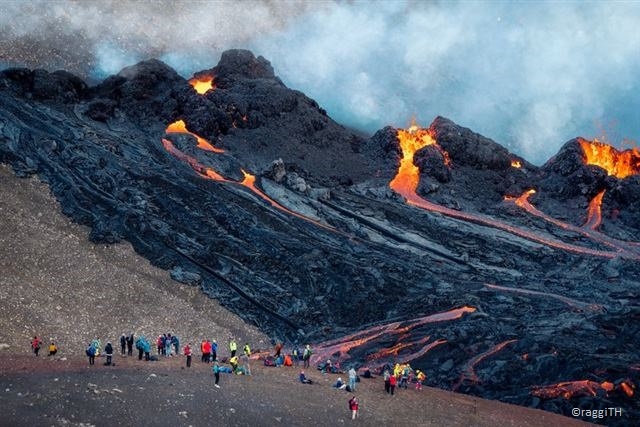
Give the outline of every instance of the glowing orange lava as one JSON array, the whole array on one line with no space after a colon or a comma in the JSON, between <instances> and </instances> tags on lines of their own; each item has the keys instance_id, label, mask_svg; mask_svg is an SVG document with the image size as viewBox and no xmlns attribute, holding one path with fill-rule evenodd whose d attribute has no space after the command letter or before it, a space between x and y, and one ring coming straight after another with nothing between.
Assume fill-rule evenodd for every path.
<instances>
[{"instance_id":1,"label":"glowing orange lava","mask_svg":"<svg viewBox=\"0 0 640 427\"><path fill-rule=\"evenodd\" d=\"M628 176L640 173L640 150L637 148L630 149L620 152L613 147L597 140L591 141L580 138L578 140L584 153L586 164L598 166L606 170L608 174L622 179Z\"/></svg>"},{"instance_id":2,"label":"glowing orange lava","mask_svg":"<svg viewBox=\"0 0 640 427\"><path fill-rule=\"evenodd\" d=\"M200 176L208 178L216 181L227 182L231 182L226 179L211 168L205 166L200 163L194 158L184 153L175 147L172 142L162 137L162 142L165 149L176 158L189 164L193 170L197 172Z\"/></svg>"},{"instance_id":3,"label":"glowing orange lava","mask_svg":"<svg viewBox=\"0 0 640 427\"><path fill-rule=\"evenodd\" d=\"M597 230L601 223L602 218L601 213L601 209L602 201L605 191L603 190L593 198L589 204L587 212L587 220L583 226L592 230Z\"/></svg>"},{"instance_id":4,"label":"glowing orange lava","mask_svg":"<svg viewBox=\"0 0 640 427\"><path fill-rule=\"evenodd\" d=\"M518 160L512 160L511 162L511 166L515 168L521 168L522 166L521 162Z\"/></svg>"},{"instance_id":5,"label":"glowing orange lava","mask_svg":"<svg viewBox=\"0 0 640 427\"><path fill-rule=\"evenodd\" d=\"M197 147L203 150L218 153L224 153L224 149L216 148L205 139L187 129L184 120L178 120L168 125L165 131L167 133L176 133L187 134L192 136L196 139L197 143Z\"/></svg>"},{"instance_id":6,"label":"glowing orange lava","mask_svg":"<svg viewBox=\"0 0 640 427\"><path fill-rule=\"evenodd\" d=\"M601 391L605 392L610 392L615 389L614 384L608 381L600 383L588 380L582 380L578 381L570 381L544 386L533 386L531 394L540 398L551 399L559 397L566 399L570 399L575 397L590 396L596 396ZM621 382L619 387L628 397L632 397L634 393L632 383L631 385L626 382Z\"/></svg>"},{"instance_id":7,"label":"glowing orange lava","mask_svg":"<svg viewBox=\"0 0 640 427\"><path fill-rule=\"evenodd\" d=\"M437 144L431 132L427 129L418 128L414 123L408 130L399 129L397 135L402 152L402 157L398 171L395 177L390 183L390 188L402 195L406 193L415 193L419 182L419 169L413 162L415 153L422 148L431 145Z\"/></svg>"},{"instance_id":8,"label":"glowing orange lava","mask_svg":"<svg viewBox=\"0 0 640 427\"><path fill-rule=\"evenodd\" d=\"M202 95L211 90L215 89L215 84L213 76L203 75L205 76L195 77L189 80L188 82L194 89L197 93Z\"/></svg>"}]
</instances>

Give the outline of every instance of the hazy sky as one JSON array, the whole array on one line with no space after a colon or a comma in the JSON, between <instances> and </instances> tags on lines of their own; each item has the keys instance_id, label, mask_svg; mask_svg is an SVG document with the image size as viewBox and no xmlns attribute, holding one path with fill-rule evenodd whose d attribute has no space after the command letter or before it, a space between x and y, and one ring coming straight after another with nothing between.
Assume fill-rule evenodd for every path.
<instances>
[{"instance_id":1,"label":"hazy sky","mask_svg":"<svg viewBox=\"0 0 640 427\"><path fill-rule=\"evenodd\" d=\"M417 1L262 1L225 2L215 1L0 1L0 66L21 65L53 69L64 68L95 80L116 72L125 66L153 56L164 60L186 77L196 71L214 66L225 48L247 48L271 61L277 73L288 86L302 91L319 102L338 122L371 132L386 125L405 127L413 115L424 127L440 114L491 138L534 163L542 164L566 141L576 136L593 137L606 133L610 142L620 147L623 139L640 140L640 2L507 2L491 1L439 2Z\"/></svg>"}]
</instances>

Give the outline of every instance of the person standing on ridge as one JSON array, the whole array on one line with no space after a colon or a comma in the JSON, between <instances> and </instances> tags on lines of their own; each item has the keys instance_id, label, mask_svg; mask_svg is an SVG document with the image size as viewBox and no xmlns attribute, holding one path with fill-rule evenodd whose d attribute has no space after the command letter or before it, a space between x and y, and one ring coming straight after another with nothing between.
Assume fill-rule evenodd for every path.
<instances>
[{"instance_id":1,"label":"person standing on ridge","mask_svg":"<svg viewBox=\"0 0 640 427\"><path fill-rule=\"evenodd\" d=\"M214 385L216 388L220 388L220 386L218 385L220 373L220 368L218 362L214 362L214 365L212 369L214 374L215 380Z\"/></svg>"},{"instance_id":2,"label":"person standing on ridge","mask_svg":"<svg viewBox=\"0 0 640 427\"><path fill-rule=\"evenodd\" d=\"M237 345L235 339L232 337L230 340L229 347L231 355L230 357L234 357L236 354L237 349Z\"/></svg>"},{"instance_id":3,"label":"person standing on ridge","mask_svg":"<svg viewBox=\"0 0 640 427\"><path fill-rule=\"evenodd\" d=\"M42 344L42 341L36 336L35 335L31 343L32 350L34 353L37 357Z\"/></svg>"},{"instance_id":4,"label":"person standing on ridge","mask_svg":"<svg viewBox=\"0 0 640 427\"><path fill-rule=\"evenodd\" d=\"M214 339L211 344L211 360L212 362L216 362L217 360L217 353L218 345L216 340Z\"/></svg>"},{"instance_id":5,"label":"person standing on ridge","mask_svg":"<svg viewBox=\"0 0 640 427\"><path fill-rule=\"evenodd\" d=\"M250 357L251 355L251 351L250 347L248 343L245 343L243 350L244 355L247 355L245 356Z\"/></svg>"},{"instance_id":6,"label":"person standing on ridge","mask_svg":"<svg viewBox=\"0 0 640 427\"><path fill-rule=\"evenodd\" d=\"M356 385L357 373L356 371L352 366L348 372L349 380L349 388L351 392L355 392L356 390Z\"/></svg>"},{"instance_id":7,"label":"person standing on ridge","mask_svg":"<svg viewBox=\"0 0 640 427\"><path fill-rule=\"evenodd\" d=\"M132 356L133 347L134 341L134 335L132 332L129 337L128 336L126 341L127 349L127 354L128 356Z\"/></svg>"},{"instance_id":8,"label":"person standing on ridge","mask_svg":"<svg viewBox=\"0 0 640 427\"><path fill-rule=\"evenodd\" d=\"M352 418L350 419L355 420L357 417L359 408L359 404L358 400L356 396L352 396L352 397L349 401L349 410L350 408L352 414Z\"/></svg>"},{"instance_id":9,"label":"person standing on ridge","mask_svg":"<svg viewBox=\"0 0 640 427\"><path fill-rule=\"evenodd\" d=\"M276 358L280 357L283 346L282 342L277 342L277 344L275 346L275 352L274 357Z\"/></svg>"},{"instance_id":10,"label":"person standing on ridge","mask_svg":"<svg viewBox=\"0 0 640 427\"><path fill-rule=\"evenodd\" d=\"M106 359L105 366L111 366L112 364L113 348L111 342L107 342L107 343L104 350L105 350Z\"/></svg>"},{"instance_id":11,"label":"person standing on ridge","mask_svg":"<svg viewBox=\"0 0 640 427\"><path fill-rule=\"evenodd\" d=\"M191 367L192 355L191 347L191 343L188 343L184 348L183 350L184 354L186 357L186 366L187 368Z\"/></svg>"},{"instance_id":12,"label":"person standing on ridge","mask_svg":"<svg viewBox=\"0 0 640 427\"><path fill-rule=\"evenodd\" d=\"M123 357L125 354L125 352L127 341L125 334L123 333L120 338L120 342L121 354Z\"/></svg>"}]
</instances>

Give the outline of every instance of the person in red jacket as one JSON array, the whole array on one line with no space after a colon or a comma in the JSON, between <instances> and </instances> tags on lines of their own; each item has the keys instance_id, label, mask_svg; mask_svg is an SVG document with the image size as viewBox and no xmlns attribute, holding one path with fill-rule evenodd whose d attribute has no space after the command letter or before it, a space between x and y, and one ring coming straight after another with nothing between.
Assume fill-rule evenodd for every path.
<instances>
[{"instance_id":1,"label":"person in red jacket","mask_svg":"<svg viewBox=\"0 0 640 427\"><path fill-rule=\"evenodd\" d=\"M354 395L349 401L349 407L351 411L352 415L352 420L356 420L358 412L359 408L359 404L357 399Z\"/></svg>"},{"instance_id":2,"label":"person in red jacket","mask_svg":"<svg viewBox=\"0 0 640 427\"><path fill-rule=\"evenodd\" d=\"M211 358L212 344L210 340L206 340L203 345L203 361L208 364L211 360Z\"/></svg>"},{"instance_id":3,"label":"person in red jacket","mask_svg":"<svg viewBox=\"0 0 640 427\"><path fill-rule=\"evenodd\" d=\"M186 357L186 367L188 367L188 369L191 365L192 357L191 343L189 343L183 348L183 352Z\"/></svg>"},{"instance_id":4,"label":"person in red jacket","mask_svg":"<svg viewBox=\"0 0 640 427\"><path fill-rule=\"evenodd\" d=\"M390 390L390 394L393 395L394 395L394 391L397 383L397 379L396 379L395 375L391 375L389 379Z\"/></svg>"},{"instance_id":5,"label":"person in red jacket","mask_svg":"<svg viewBox=\"0 0 640 427\"><path fill-rule=\"evenodd\" d=\"M31 345L32 349L36 356L37 356L42 344L42 341L36 336L35 335L32 341L31 340Z\"/></svg>"}]
</instances>

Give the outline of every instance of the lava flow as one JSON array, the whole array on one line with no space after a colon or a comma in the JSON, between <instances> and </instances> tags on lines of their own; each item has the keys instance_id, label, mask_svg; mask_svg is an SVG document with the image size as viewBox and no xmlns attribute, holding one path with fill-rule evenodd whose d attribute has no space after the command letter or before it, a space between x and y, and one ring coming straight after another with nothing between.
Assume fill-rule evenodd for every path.
<instances>
[{"instance_id":1,"label":"lava flow","mask_svg":"<svg viewBox=\"0 0 640 427\"><path fill-rule=\"evenodd\" d=\"M192 136L196 139L197 143L197 147L203 150L218 153L224 153L224 150L219 148L215 147L211 144L205 139L198 135L188 130L187 130L185 122L182 120L178 120L168 125L165 131L167 133L176 133L187 134Z\"/></svg>"},{"instance_id":2,"label":"lava flow","mask_svg":"<svg viewBox=\"0 0 640 427\"><path fill-rule=\"evenodd\" d=\"M524 289L507 287L485 283L484 286L490 289L508 292L520 293L529 295L553 298L563 302L570 306L582 311L586 311L603 312L603 306L599 304L593 304L585 303L563 296L551 293L547 293Z\"/></svg>"},{"instance_id":3,"label":"lava flow","mask_svg":"<svg viewBox=\"0 0 640 427\"><path fill-rule=\"evenodd\" d=\"M506 201L512 201L517 205L532 215L539 217L563 229L575 232L591 239L595 241L612 247L618 250L617 254L626 258L635 259L640 259L640 252L636 242L628 242L622 241L612 238L593 229L589 224L595 225L600 220L593 217L601 218L599 214L599 208L604 191L595 197L590 204L590 210L594 209L595 213L589 213L590 217L584 227L579 227L556 219L547 215L539 210L530 203L528 199L532 194L535 194L535 190L530 189L514 200L507 198Z\"/></svg>"},{"instance_id":4,"label":"lava flow","mask_svg":"<svg viewBox=\"0 0 640 427\"><path fill-rule=\"evenodd\" d=\"M477 355L470 360L466 363L463 371L460 378L456 384L452 388L454 391L458 389L461 384L465 381L470 381L474 383L478 383L479 379L475 371L475 366L484 359L497 353L509 344L514 342L518 340L512 339L500 343L494 346L488 350L482 353Z\"/></svg>"},{"instance_id":5,"label":"lava flow","mask_svg":"<svg viewBox=\"0 0 640 427\"><path fill-rule=\"evenodd\" d=\"M443 154L445 164L450 165L449 156L436 142L430 130L422 129L413 125L407 130L398 129L397 134L402 153L402 157L397 174L389 184L390 188L405 198L407 204L462 220L499 229L535 242L551 247L577 253L607 258L613 258L618 256L618 252L596 250L562 242L550 237L545 237L530 231L477 214L465 213L430 202L420 197L416 192L420 177L420 170L413 162L415 153L420 149L429 145L435 145Z\"/></svg>"},{"instance_id":6,"label":"lava flow","mask_svg":"<svg viewBox=\"0 0 640 427\"><path fill-rule=\"evenodd\" d=\"M370 368L381 366L386 362L391 362L387 358L391 357L396 361L401 360L405 363L423 355L432 348L447 342L446 340L440 339L427 344L429 336L414 340L409 339L408 332L418 327L426 324L459 319L465 314L475 312L475 307L464 306L460 308L425 316L405 322L399 321L383 325L379 325L345 336L322 343L315 349L314 360L319 361L324 361L331 358L337 359L340 363L351 358L350 351L355 350L367 351L363 348L366 343L378 342L377 347L381 347L380 342L387 341L390 336L397 336L395 344L391 347L385 347L375 353L367 355L366 359L370 361L376 360L376 363L367 363L366 366ZM416 351L397 357L400 350L413 348L420 348Z\"/></svg>"},{"instance_id":7,"label":"lava flow","mask_svg":"<svg viewBox=\"0 0 640 427\"><path fill-rule=\"evenodd\" d=\"M522 166L521 162L518 160L512 160L511 162L511 166L515 168L521 168Z\"/></svg>"},{"instance_id":8,"label":"lava flow","mask_svg":"<svg viewBox=\"0 0 640 427\"><path fill-rule=\"evenodd\" d=\"M601 211L602 200L605 192L605 190L603 190L595 196L589 204L587 212L587 220L583 226L592 230L597 230L601 223L602 218Z\"/></svg>"},{"instance_id":9,"label":"lava flow","mask_svg":"<svg viewBox=\"0 0 640 427\"><path fill-rule=\"evenodd\" d=\"M211 90L215 89L214 76L204 75L203 76L195 77L189 80L188 82L194 89L197 93L202 95L206 93Z\"/></svg>"},{"instance_id":10,"label":"lava flow","mask_svg":"<svg viewBox=\"0 0 640 427\"><path fill-rule=\"evenodd\" d=\"M595 396L600 393L605 394L614 390L615 388L614 384L608 381L600 383L588 380L582 380L578 381L570 381L544 386L534 386L530 394L545 399L551 399L561 397L565 399L570 399L575 397L590 396ZM629 397L633 397L634 389L633 383L621 382L617 388Z\"/></svg>"},{"instance_id":11,"label":"lava flow","mask_svg":"<svg viewBox=\"0 0 640 427\"><path fill-rule=\"evenodd\" d=\"M617 177L621 179L633 175L640 173L640 150L636 148L631 149L620 152L613 147L597 140L589 141L578 137L578 141L584 153L586 164L598 166L606 170L608 175Z\"/></svg>"},{"instance_id":12,"label":"lava flow","mask_svg":"<svg viewBox=\"0 0 640 427\"><path fill-rule=\"evenodd\" d=\"M180 160L189 164L193 170L197 172L201 176L217 181L226 182L233 182L226 179L211 168L205 166L200 163L194 158L184 153L180 150L175 147L172 142L162 137L162 142L165 150Z\"/></svg>"}]
</instances>

